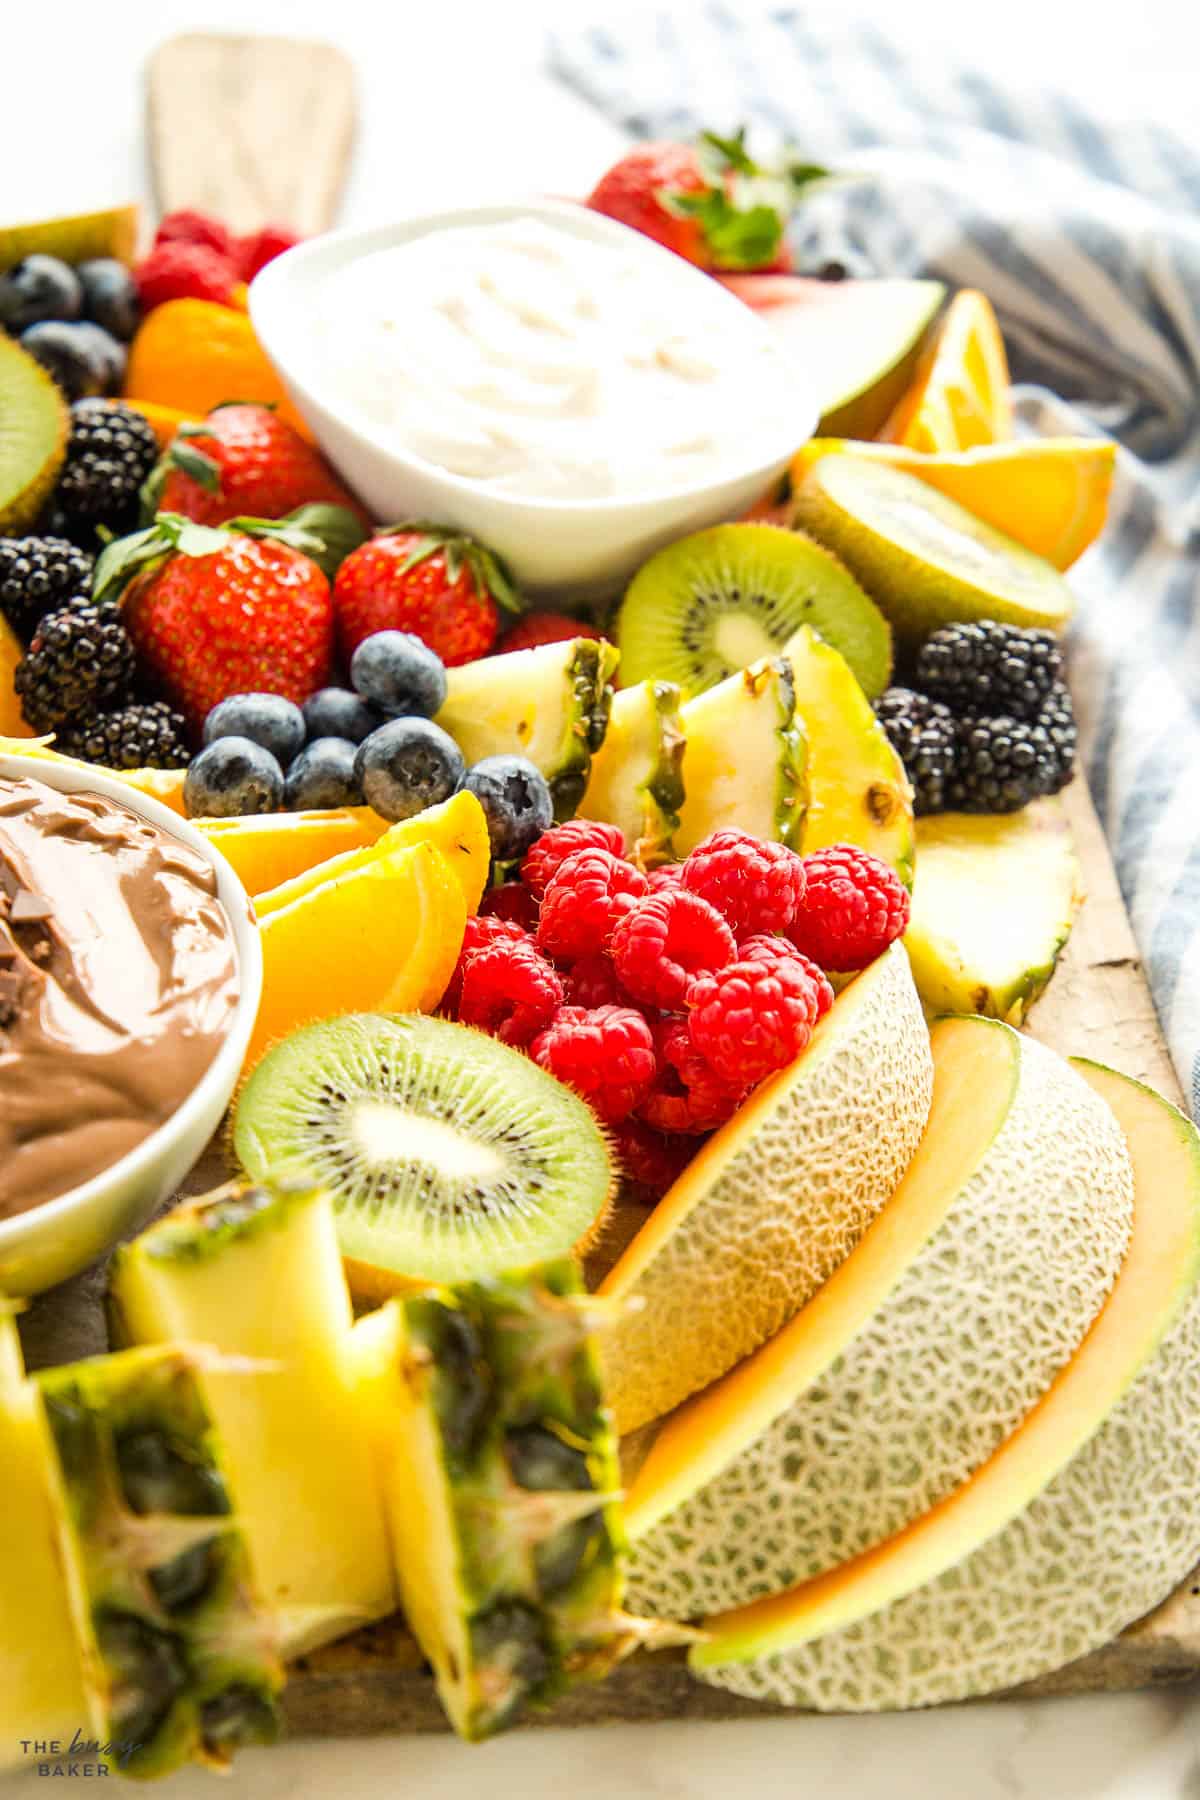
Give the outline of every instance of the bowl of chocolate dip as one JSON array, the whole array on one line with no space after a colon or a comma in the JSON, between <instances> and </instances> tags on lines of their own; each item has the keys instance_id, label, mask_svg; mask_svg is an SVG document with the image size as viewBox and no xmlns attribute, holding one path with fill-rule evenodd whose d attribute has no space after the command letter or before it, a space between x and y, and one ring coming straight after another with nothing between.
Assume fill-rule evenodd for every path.
<instances>
[{"instance_id":1,"label":"bowl of chocolate dip","mask_svg":"<svg viewBox=\"0 0 1200 1800\"><path fill-rule=\"evenodd\" d=\"M87 1266L121 1235L138 1227L194 1166L220 1122L236 1084L259 1002L262 958L252 909L237 875L203 837L163 805L112 778L48 759L0 755L0 1294L37 1293Z\"/></svg>"}]
</instances>

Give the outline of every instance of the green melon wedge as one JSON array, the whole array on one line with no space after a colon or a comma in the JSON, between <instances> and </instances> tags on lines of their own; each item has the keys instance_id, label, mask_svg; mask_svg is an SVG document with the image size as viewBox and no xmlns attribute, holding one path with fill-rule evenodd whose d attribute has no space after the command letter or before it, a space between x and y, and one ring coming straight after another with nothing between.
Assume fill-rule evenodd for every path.
<instances>
[{"instance_id":1,"label":"green melon wedge","mask_svg":"<svg viewBox=\"0 0 1200 1800\"><path fill-rule=\"evenodd\" d=\"M921 1706L990 1694L1057 1669L1106 1642L1164 1598L1200 1557L1200 1145L1195 1126L1153 1091L1098 1065L1077 1059L1074 1066L1110 1107L1127 1138L1136 1182L1131 1244L1111 1296L1073 1359L1023 1425L971 1480L897 1537L817 1580L709 1620L710 1637L691 1652L691 1668L700 1678L747 1696L824 1711L870 1712ZM975 1030L966 1020L945 1029Z\"/></svg>"},{"instance_id":2,"label":"green melon wedge","mask_svg":"<svg viewBox=\"0 0 1200 1800\"><path fill-rule=\"evenodd\" d=\"M1082 896L1078 864L1069 823L1057 799L1041 799L1014 814L992 816L949 813L920 818L916 823L917 869L910 925L905 939L919 993L929 1012L975 1013L1020 1024L1049 981L1069 937Z\"/></svg>"},{"instance_id":3,"label":"green melon wedge","mask_svg":"<svg viewBox=\"0 0 1200 1800\"><path fill-rule=\"evenodd\" d=\"M1133 1178L1125 1141L1109 1107L1060 1056L995 1020L933 1028L934 1094L927 1130L895 1194L849 1258L775 1339L666 1421L632 1487L625 1514L632 1544L631 1591L640 1610L688 1618L727 1610L810 1579L895 1535L970 1477L1021 1423L1075 1352L1113 1287L1132 1229Z\"/></svg>"}]
</instances>

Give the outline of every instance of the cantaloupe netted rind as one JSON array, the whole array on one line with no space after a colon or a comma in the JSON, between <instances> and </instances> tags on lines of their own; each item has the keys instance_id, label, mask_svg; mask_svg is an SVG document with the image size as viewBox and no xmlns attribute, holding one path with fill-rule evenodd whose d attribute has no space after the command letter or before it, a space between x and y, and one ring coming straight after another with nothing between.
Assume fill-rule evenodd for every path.
<instances>
[{"instance_id":1,"label":"cantaloupe netted rind","mask_svg":"<svg viewBox=\"0 0 1200 1800\"><path fill-rule=\"evenodd\" d=\"M848 1255L893 1191L917 1147L931 1105L932 1067L928 1033L902 946L896 945L851 984L820 1024L804 1057L765 1083L724 1129L712 1138L625 1251L601 1287L605 1295L632 1300L602 1344L609 1398L622 1433L655 1418L726 1372L780 1329Z\"/></svg>"},{"instance_id":2,"label":"cantaloupe netted rind","mask_svg":"<svg viewBox=\"0 0 1200 1800\"><path fill-rule=\"evenodd\" d=\"M700 1678L748 1696L821 1710L876 1711L920 1706L988 1694L1057 1669L1109 1640L1163 1598L1200 1556L1200 1290L1200 1137L1189 1121L1152 1091L1096 1064L1076 1061L1080 1073L1110 1105L1127 1138L1135 1174L1135 1219L1130 1248L1112 1294L1077 1354L1023 1426L970 1482L899 1537L816 1581L709 1621L711 1637L692 1651L691 1666Z\"/></svg>"},{"instance_id":3,"label":"cantaloupe netted rind","mask_svg":"<svg viewBox=\"0 0 1200 1800\"><path fill-rule=\"evenodd\" d=\"M1070 619L1074 601L1069 587L1053 566L911 474L855 456L828 456L813 465L794 497L795 522L838 555L887 617L901 641L911 644L941 625L958 620L994 619L1020 626L1062 630Z\"/></svg>"},{"instance_id":4,"label":"cantaloupe netted rind","mask_svg":"<svg viewBox=\"0 0 1200 1800\"><path fill-rule=\"evenodd\" d=\"M667 1421L629 1494L626 1517L633 1547L630 1587L639 1609L675 1618L718 1612L791 1587L871 1548L910 1524L972 1475L1018 1426L1075 1352L1112 1288L1132 1230L1133 1178L1124 1138L1108 1106L1061 1057L1000 1023L971 1018L941 1021L931 1030L935 1094L926 1133L894 1197L830 1281L774 1340Z\"/></svg>"}]
</instances>

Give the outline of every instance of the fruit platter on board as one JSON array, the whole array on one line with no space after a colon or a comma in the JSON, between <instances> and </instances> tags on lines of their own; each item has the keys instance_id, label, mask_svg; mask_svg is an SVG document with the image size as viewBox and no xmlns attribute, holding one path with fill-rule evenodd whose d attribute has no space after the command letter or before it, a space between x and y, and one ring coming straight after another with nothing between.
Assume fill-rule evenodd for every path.
<instances>
[{"instance_id":1,"label":"fruit platter on board","mask_svg":"<svg viewBox=\"0 0 1200 1800\"><path fill-rule=\"evenodd\" d=\"M151 74L163 214L153 228L131 209L0 226L0 1287L0 1449L8 1501L0 1547L0 1764L22 1761L22 1739L79 1746L126 1775L148 1777L293 1732L454 1729L472 1741L521 1723L905 1709L1002 1693L1143 1685L1200 1670L1200 1139L1184 1113L1083 777L1064 653L1073 564L1103 531L1115 450L1102 439L1016 439L1003 340L987 296L930 282L818 280L786 274L785 217L823 170L758 168L742 137L631 151L582 202L517 201L328 235L347 117L333 106L308 146L323 171L277 225L162 137L163 93L182 82L233 107L257 57L240 39L169 44Z\"/></svg>"}]
</instances>

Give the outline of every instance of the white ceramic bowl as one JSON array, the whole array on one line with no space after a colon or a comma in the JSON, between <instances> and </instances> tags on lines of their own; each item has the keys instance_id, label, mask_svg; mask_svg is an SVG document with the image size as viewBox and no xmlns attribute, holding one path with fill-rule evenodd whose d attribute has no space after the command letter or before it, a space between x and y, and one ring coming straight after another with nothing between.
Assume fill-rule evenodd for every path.
<instances>
[{"instance_id":1,"label":"white ceramic bowl","mask_svg":"<svg viewBox=\"0 0 1200 1800\"><path fill-rule=\"evenodd\" d=\"M204 837L167 807L118 781L47 760L34 762L22 756L0 756L0 777L15 779L32 776L56 790L93 792L120 803L179 840L210 863L216 871L218 896L229 918L236 952L239 993L228 1035L209 1068L175 1114L126 1156L92 1179L57 1198L0 1223L0 1293L21 1297L41 1292L83 1269L122 1235L137 1228L176 1189L201 1156L221 1120L237 1082L257 1012L262 986L262 958L258 930L246 891L229 864Z\"/></svg>"},{"instance_id":2,"label":"white ceramic bowl","mask_svg":"<svg viewBox=\"0 0 1200 1800\"><path fill-rule=\"evenodd\" d=\"M499 491L480 481L451 474L389 442L386 431L334 394L312 325L319 291L332 275L354 260L445 228L495 224L526 216L643 258L652 271L661 262L681 288L689 280L702 287L708 307L727 307L739 330L769 328L717 283L650 239L577 203L536 201L496 204L426 214L381 227L337 231L299 246L271 262L252 283L248 303L255 328L297 408L307 420L328 457L377 518L385 523L416 516L455 525L503 555L521 586L533 593L580 600L615 591L655 548L693 530L739 515L782 473L796 449L813 433L818 411L810 386L795 372L795 407L784 427L759 446L752 462L687 489L655 494L583 500L545 500Z\"/></svg>"}]
</instances>

